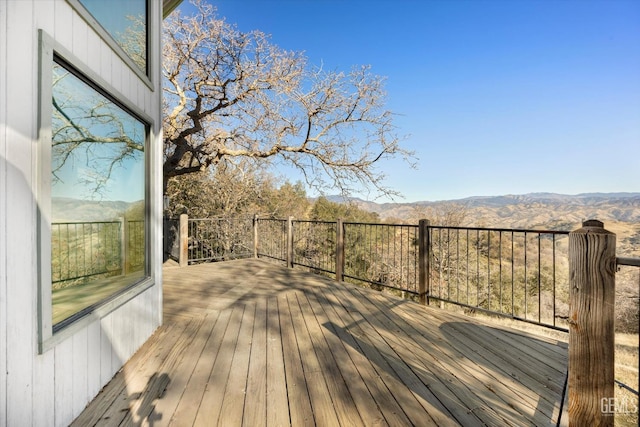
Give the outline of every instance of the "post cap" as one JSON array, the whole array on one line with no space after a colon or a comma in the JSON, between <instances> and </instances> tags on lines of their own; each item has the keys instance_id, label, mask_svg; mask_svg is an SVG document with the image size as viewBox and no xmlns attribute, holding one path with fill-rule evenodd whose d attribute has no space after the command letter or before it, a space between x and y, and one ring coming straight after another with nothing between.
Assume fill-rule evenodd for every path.
<instances>
[{"instance_id":1,"label":"post cap","mask_svg":"<svg viewBox=\"0 0 640 427\"><path fill-rule=\"evenodd\" d=\"M590 219L590 220L583 221L582 226L585 227L593 227L604 228L604 223L598 220L594 219Z\"/></svg>"}]
</instances>

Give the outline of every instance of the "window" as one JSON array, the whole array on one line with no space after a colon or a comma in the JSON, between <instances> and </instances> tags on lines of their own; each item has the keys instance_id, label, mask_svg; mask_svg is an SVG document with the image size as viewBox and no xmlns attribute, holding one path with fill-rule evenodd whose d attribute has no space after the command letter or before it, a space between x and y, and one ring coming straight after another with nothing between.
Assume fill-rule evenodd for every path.
<instances>
[{"instance_id":1,"label":"window","mask_svg":"<svg viewBox=\"0 0 640 427\"><path fill-rule=\"evenodd\" d=\"M51 301L53 330L58 329L147 276L146 213L146 169L145 152L148 126L70 66L60 58L54 58L52 69L51 100L51 189Z\"/></svg>"},{"instance_id":2,"label":"window","mask_svg":"<svg viewBox=\"0 0 640 427\"><path fill-rule=\"evenodd\" d=\"M147 0L77 0L90 14L133 62L146 76L149 72L147 59L148 45L148 23Z\"/></svg>"}]
</instances>

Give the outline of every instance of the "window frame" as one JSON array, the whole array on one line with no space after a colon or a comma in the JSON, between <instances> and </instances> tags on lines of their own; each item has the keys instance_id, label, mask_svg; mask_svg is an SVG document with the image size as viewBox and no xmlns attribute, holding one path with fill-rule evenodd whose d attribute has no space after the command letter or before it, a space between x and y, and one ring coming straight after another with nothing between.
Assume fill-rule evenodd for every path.
<instances>
[{"instance_id":1,"label":"window frame","mask_svg":"<svg viewBox=\"0 0 640 427\"><path fill-rule=\"evenodd\" d=\"M154 15L154 0L145 0L147 18L146 29L146 72L142 70L124 50L113 37L89 11L84 6L79 0L66 0L71 6L83 19L99 36L127 65L151 90L155 90L154 83L151 76L155 75L154 70L156 59L154 56L155 49L154 42L150 29L155 25L159 25L152 21Z\"/></svg>"},{"instance_id":2,"label":"window frame","mask_svg":"<svg viewBox=\"0 0 640 427\"><path fill-rule=\"evenodd\" d=\"M38 244L38 347L41 354L45 352L96 320L100 319L151 287L155 285L151 259L152 230L151 223L151 191L152 175L150 142L155 123L151 117L92 70L45 32L39 29L38 86L38 146L36 170L38 213L37 224ZM144 278L124 287L112 295L82 310L57 324L54 329L52 315L51 236L52 202L51 189L52 183L51 164L52 122L53 66L54 62L70 69L94 89L144 124L146 129L144 166L145 170L145 249Z\"/></svg>"}]
</instances>

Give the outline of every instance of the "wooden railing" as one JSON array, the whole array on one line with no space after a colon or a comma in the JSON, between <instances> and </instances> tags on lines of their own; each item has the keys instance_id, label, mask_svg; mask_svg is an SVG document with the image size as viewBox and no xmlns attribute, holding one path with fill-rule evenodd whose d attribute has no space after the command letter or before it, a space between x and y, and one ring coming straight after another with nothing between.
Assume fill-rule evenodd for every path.
<instances>
[{"instance_id":1,"label":"wooden railing","mask_svg":"<svg viewBox=\"0 0 640 427\"><path fill-rule=\"evenodd\" d=\"M616 257L615 234L608 232L600 221L584 221L583 227L570 233L565 231L447 227L432 225L422 219L418 225L368 224L338 221L299 221L292 219L266 219L253 217L252 232L239 233L237 245L245 249L237 256L266 258L284 263L288 267L299 266L334 276L339 281L367 282L373 288L386 288L424 304L453 304L569 332L568 407L570 426L613 425L616 401L614 396L615 274L618 265L640 266L640 259ZM180 218L180 265L198 261L190 257L189 245L198 245L197 236L189 234L189 219L185 215Z\"/></svg>"},{"instance_id":2,"label":"wooden railing","mask_svg":"<svg viewBox=\"0 0 640 427\"><path fill-rule=\"evenodd\" d=\"M376 289L387 289L426 304L452 304L463 307L467 310L485 312L564 331L568 330L568 297L567 231L551 231L431 226L425 219L417 225L343 222L339 221L311 221L256 219L255 226L254 252L257 256L279 260L290 266L299 266L335 276L337 280L364 283Z\"/></svg>"},{"instance_id":3,"label":"wooden railing","mask_svg":"<svg viewBox=\"0 0 640 427\"><path fill-rule=\"evenodd\" d=\"M303 267L347 281L366 284L375 289L386 289L425 304L452 304L471 311L485 312L564 331L568 330L569 307L568 266L568 231L454 227L431 225L425 219L416 224L383 224L336 221L315 221L288 219L243 218L225 219L190 219L184 214L180 220L169 223L177 237L175 254L181 265L253 256L282 262L289 267Z\"/></svg>"},{"instance_id":4,"label":"wooden railing","mask_svg":"<svg viewBox=\"0 0 640 427\"><path fill-rule=\"evenodd\" d=\"M61 283L85 279L90 277L119 275L143 268L145 257L144 232L144 221L140 220L132 221L123 218L117 221L71 222L51 223L52 247L52 282L54 287Z\"/></svg>"}]
</instances>

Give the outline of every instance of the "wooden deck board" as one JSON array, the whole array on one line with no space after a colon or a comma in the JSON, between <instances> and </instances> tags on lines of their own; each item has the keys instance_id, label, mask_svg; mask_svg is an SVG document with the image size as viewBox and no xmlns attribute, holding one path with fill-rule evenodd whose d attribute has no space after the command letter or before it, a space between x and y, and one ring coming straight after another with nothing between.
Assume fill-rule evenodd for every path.
<instances>
[{"instance_id":1,"label":"wooden deck board","mask_svg":"<svg viewBox=\"0 0 640 427\"><path fill-rule=\"evenodd\" d=\"M158 330L153 335L145 344L145 348L135 353L128 363L131 369L120 371L108 385L104 387L93 402L90 410L85 410L71 425L81 427L91 425L118 425L124 418L136 399L142 392L171 350L182 337L189 323L185 322L181 324L174 324Z\"/></svg>"},{"instance_id":2,"label":"wooden deck board","mask_svg":"<svg viewBox=\"0 0 640 427\"><path fill-rule=\"evenodd\" d=\"M194 424L197 426L207 426L216 425L220 414L232 363L239 332L244 311L244 306L238 304L233 310L228 326L222 339L221 345L211 371Z\"/></svg>"},{"instance_id":3,"label":"wooden deck board","mask_svg":"<svg viewBox=\"0 0 640 427\"><path fill-rule=\"evenodd\" d=\"M278 301L275 296L267 297L267 345L266 356L267 360L266 371L266 393L267 405L266 422L267 426L282 426L289 425L290 421L289 414L289 405L286 388L285 379L285 371L282 341L282 337L278 312Z\"/></svg>"},{"instance_id":4,"label":"wooden deck board","mask_svg":"<svg viewBox=\"0 0 640 427\"><path fill-rule=\"evenodd\" d=\"M295 334L303 370L312 407L313 414L317 424L328 426L338 426L339 424L337 416L323 371L328 370L326 366L321 365L314 348L305 320L302 315L298 300L295 294L292 293L287 296L290 311L294 327Z\"/></svg>"},{"instance_id":5,"label":"wooden deck board","mask_svg":"<svg viewBox=\"0 0 640 427\"><path fill-rule=\"evenodd\" d=\"M462 362L466 360L463 354L450 346L440 342L440 337L434 334L430 336L430 340L426 340L408 323L401 318L392 319L391 310L381 311L389 305L377 305L381 302L374 298L367 300L365 296L365 301L372 305L372 309L380 309L379 313L386 318L386 326L378 329L384 331L384 336L411 366L414 371L447 408L458 422L463 425L475 425L482 423L489 425L503 424L506 422L494 414L476 410L476 408L488 406L488 403L484 401L468 387L479 380L469 373ZM428 355L425 358L425 349ZM440 345L434 346L434 342ZM376 297L372 294L367 296ZM372 318L377 316L373 313Z\"/></svg>"},{"instance_id":6,"label":"wooden deck board","mask_svg":"<svg viewBox=\"0 0 640 427\"><path fill-rule=\"evenodd\" d=\"M266 425L267 417L267 374L267 306L267 301L261 298L256 304L253 332L251 339L249 365L246 383L246 396L247 404L251 406L251 411L244 411L242 425L250 427L261 427Z\"/></svg>"},{"instance_id":7,"label":"wooden deck board","mask_svg":"<svg viewBox=\"0 0 640 427\"><path fill-rule=\"evenodd\" d=\"M341 371L342 367L338 364L330 350L325 337L324 330L319 322L305 293L297 292L296 296L300 305L301 314L306 322L313 349L315 350L320 370L323 375L328 391L328 395L332 397L332 405L330 409L335 411L339 425L356 427L363 424L354 401L344 379Z\"/></svg>"},{"instance_id":8,"label":"wooden deck board","mask_svg":"<svg viewBox=\"0 0 640 427\"><path fill-rule=\"evenodd\" d=\"M429 351L431 358L424 361L423 368L432 372L440 378L443 372L447 372L460 382L452 390L467 404L476 403L468 408L490 425L497 422L488 417L494 417L498 414L491 415L489 409L502 405L515 406L520 412L532 414L536 406L529 401L533 399L534 394L507 375L500 375L497 370L501 363L488 367L481 363L469 359L467 355L483 351L483 347L476 347L453 346L444 339L439 329L431 333L426 327L420 334L419 329L411 329L406 332L404 344L411 348L413 340L418 347L429 346L433 342L438 342L437 352ZM524 420L512 417L508 422L517 425L526 424ZM490 346L495 345L492 341L487 340L483 345ZM513 399L514 392L518 395L520 399ZM474 410L475 408L485 408L481 411ZM469 343L468 338L464 337L464 342Z\"/></svg>"},{"instance_id":9,"label":"wooden deck board","mask_svg":"<svg viewBox=\"0 0 640 427\"><path fill-rule=\"evenodd\" d=\"M327 345L327 349L334 358L336 365L339 369L354 403L355 407L353 410L357 412L365 426L372 426L385 425L385 419L377 405L370 405L374 399L364 382L357 365L351 358L347 349L345 349L344 342L340 338L339 331L334 328L333 324L330 320L330 317L334 319L337 317L330 307L324 307L320 298L316 295L309 295L312 299L311 306L314 313L319 322L325 330L325 338ZM354 426L358 425L357 420L353 420ZM364 369L361 365L360 369Z\"/></svg>"},{"instance_id":10,"label":"wooden deck board","mask_svg":"<svg viewBox=\"0 0 640 427\"><path fill-rule=\"evenodd\" d=\"M335 321L340 322L333 325L334 329L344 344L349 354L360 374L361 379L368 388L373 398L372 403L379 407L388 425L410 425L411 422L398 402L390 389L376 369L375 364L360 347L357 338L346 326L352 324L353 320L349 315L347 311L335 298L336 297L328 291L324 296L329 298L325 302L336 312Z\"/></svg>"},{"instance_id":11,"label":"wooden deck board","mask_svg":"<svg viewBox=\"0 0 640 427\"><path fill-rule=\"evenodd\" d=\"M556 425L567 362L566 344L430 307L426 307L371 290L343 284L296 269L286 269L257 259L166 269L164 283L165 322L73 423L78 426L107 425L198 425L249 426L316 425L321 426L426 425Z\"/></svg>"},{"instance_id":12,"label":"wooden deck board","mask_svg":"<svg viewBox=\"0 0 640 427\"><path fill-rule=\"evenodd\" d=\"M253 333L255 318L255 303L250 303L245 306L241 325L233 354L230 370L219 417L218 418L218 425L223 427L242 424L243 414L245 406L253 406L253 396L247 396L246 391Z\"/></svg>"},{"instance_id":13,"label":"wooden deck board","mask_svg":"<svg viewBox=\"0 0 640 427\"><path fill-rule=\"evenodd\" d=\"M203 353L209 337L217 322L219 316L219 312L212 312L205 316L201 325L196 335L182 356L172 374L165 372L170 381L170 387L167 387L166 391L161 398L154 402L154 409L156 413L164 417L174 415L178 405L182 398L188 384L191 379L199 360L203 358Z\"/></svg>"},{"instance_id":14,"label":"wooden deck board","mask_svg":"<svg viewBox=\"0 0 640 427\"><path fill-rule=\"evenodd\" d=\"M286 385L288 397L291 424L294 426L299 425L308 425L313 422L313 415L310 397L300 355L294 330L293 320L291 316L286 295L280 295L278 301L283 347Z\"/></svg>"},{"instance_id":15,"label":"wooden deck board","mask_svg":"<svg viewBox=\"0 0 640 427\"><path fill-rule=\"evenodd\" d=\"M363 292L358 292L362 298L359 309L369 317L383 337L394 349L400 358L406 362L410 368L433 392L461 425L475 425L482 423L489 425L521 425L520 419L511 419L503 412L492 410L499 405L505 406L483 385L494 380L475 365L468 362L465 356L436 333L431 335L431 340L424 340L412 324L399 317L391 310L386 310L384 305L378 306L374 298L378 295ZM427 350L428 358L424 357Z\"/></svg>"},{"instance_id":16,"label":"wooden deck board","mask_svg":"<svg viewBox=\"0 0 640 427\"><path fill-rule=\"evenodd\" d=\"M207 386L210 374L220 348L222 339L226 330L232 310L231 309L220 312L210 333L207 337L207 341L194 369L171 420L176 425L192 425L194 421L201 403L202 397Z\"/></svg>"},{"instance_id":17,"label":"wooden deck board","mask_svg":"<svg viewBox=\"0 0 640 427\"><path fill-rule=\"evenodd\" d=\"M428 387L423 383L382 337L375 326L376 320L368 311L363 311L360 302L348 291L337 287L334 292L338 300L344 302L348 301L353 308L350 313L354 322L346 327L353 333L361 349L368 358L374 362L379 375L384 381L413 425L424 423L440 425L451 425L453 415L441 403ZM385 329L379 323L380 329Z\"/></svg>"},{"instance_id":18,"label":"wooden deck board","mask_svg":"<svg viewBox=\"0 0 640 427\"><path fill-rule=\"evenodd\" d=\"M431 360L425 368L430 369L439 365L438 359L447 360L443 367L450 370L452 374L461 380L465 387L486 388L485 392L498 396L501 401L514 406L524 413L533 416L535 411L543 411L549 419L554 411L554 404L547 404L541 395L530 389L514 379L512 373L519 367L509 365L507 360L501 358L502 347L496 350L495 340L489 339L482 334L471 339L468 335L461 334L456 337L458 345L454 347L440 342L439 348L449 347L449 352L455 352L456 358L449 358L446 352L440 352L440 355ZM413 340L418 346L428 346L432 342L442 340L442 336L435 333L429 333L429 329L424 328L421 334L419 329L413 329L408 332L406 340L408 347ZM370 304L375 304L375 299L380 297L373 294L368 294ZM464 400L471 403L476 399L471 396L467 395ZM514 391L521 397L517 401L513 399ZM458 317L454 317L456 325L462 320ZM529 381L535 387L542 384ZM460 387L456 391L465 392L464 388ZM484 354L483 358L479 359L478 353ZM467 355L475 355L472 361ZM439 313L438 309L427 309ZM478 396L484 395L475 390ZM517 424L524 423L518 419ZM485 356L492 355L491 359Z\"/></svg>"},{"instance_id":19,"label":"wooden deck board","mask_svg":"<svg viewBox=\"0 0 640 427\"><path fill-rule=\"evenodd\" d=\"M156 405L162 406L170 405L169 400L177 392L181 391L179 387L185 376L183 369L185 365L184 359L190 355L195 343L199 341L199 333L205 321L205 317L197 317L188 322L187 326L175 345L171 347L165 359L161 361L159 368L153 373L140 377L146 381L146 387L141 390L132 404L123 421L123 425L140 425L144 420L159 421L164 417L170 417L171 412L164 413L156 409ZM172 387L167 391L170 383L174 383ZM148 373L151 367L145 367Z\"/></svg>"}]
</instances>

